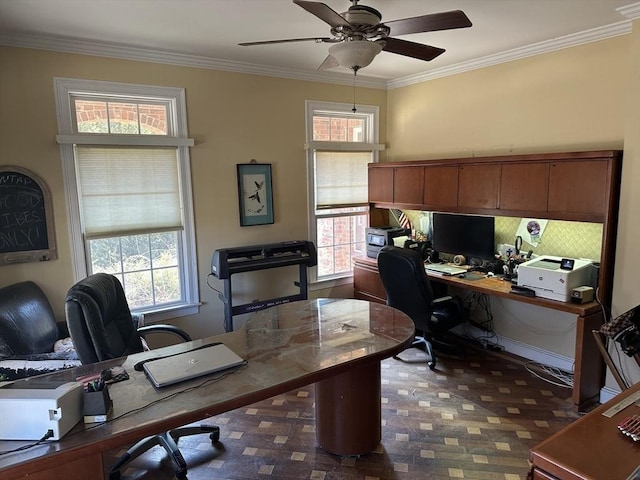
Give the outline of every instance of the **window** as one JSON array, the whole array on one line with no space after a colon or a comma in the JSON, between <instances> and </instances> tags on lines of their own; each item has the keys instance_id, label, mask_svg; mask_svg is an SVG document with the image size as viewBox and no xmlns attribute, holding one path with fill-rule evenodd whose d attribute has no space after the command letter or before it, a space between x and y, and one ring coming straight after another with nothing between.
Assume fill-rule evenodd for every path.
<instances>
[{"instance_id":1,"label":"window","mask_svg":"<svg viewBox=\"0 0 640 480\"><path fill-rule=\"evenodd\" d=\"M358 106L358 112L352 113L352 105L317 102L307 102L307 157L309 177L310 237L315 242L318 255L318 263L313 281L331 280L352 275L352 256L365 253L365 229L368 224L368 179L367 164L377 160L377 152L381 147L375 143L378 137L378 108Z\"/></svg>"},{"instance_id":2,"label":"window","mask_svg":"<svg viewBox=\"0 0 640 480\"><path fill-rule=\"evenodd\" d=\"M71 227L75 279L83 278L91 273L104 272L117 276L123 285L130 307L135 311L156 315L157 321L168 315L188 314L197 312L197 279L188 148L193 142L187 138L184 92L180 89L64 79L55 79L59 127L58 142L61 146Z\"/></svg>"}]
</instances>

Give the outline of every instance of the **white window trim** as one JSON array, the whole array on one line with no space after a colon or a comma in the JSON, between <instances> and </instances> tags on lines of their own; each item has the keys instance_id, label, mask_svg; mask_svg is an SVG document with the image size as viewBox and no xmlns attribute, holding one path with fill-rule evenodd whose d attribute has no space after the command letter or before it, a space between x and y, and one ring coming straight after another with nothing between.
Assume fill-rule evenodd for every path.
<instances>
[{"instance_id":1,"label":"white window trim","mask_svg":"<svg viewBox=\"0 0 640 480\"><path fill-rule=\"evenodd\" d=\"M179 147L183 146L188 147L194 146L194 139L154 135L134 135L112 134L107 135L90 133L84 134L57 135L56 140L58 144L90 145L98 144L103 145L114 145L135 146L139 145L150 146L172 146Z\"/></svg>"},{"instance_id":2,"label":"white window trim","mask_svg":"<svg viewBox=\"0 0 640 480\"><path fill-rule=\"evenodd\" d=\"M160 307L156 310L145 310L145 317L150 323L176 317L198 313L200 303L199 298L192 185L188 147L193 145L193 140L188 138L185 90L180 88L165 87L63 78L54 78L54 86L58 126L57 140L60 145L66 200L73 273L75 283L88 275L87 260L80 221L80 211L77 193L77 186L73 148L74 143L95 142L106 135L78 134L73 131L73 120L69 102L70 93L98 92L116 95L134 95L151 99L164 98L173 98L173 110L175 130L174 137L156 137L149 142L149 135L135 135L127 136L127 144L134 145L164 144L177 147L180 166L182 199L184 211L184 229L186 242L182 242L183 250L183 279L185 303L176 306Z\"/></svg>"},{"instance_id":3,"label":"white window trim","mask_svg":"<svg viewBox=\"0 0 640 480\"><path fill-rule=\"evenodd\" d=\"M313 240L317 239L316 218L314 204L315 180L313 173L314 165L314 151L319 150L344 151L372 151L372 163L379 162L378 152L384 150L385 146L379 143L379 106L358 105L358 113L371 116L370 128L368 133L370 142L323 142L313 141L313 113L319 111L352 113L353 104L314 101L306 100L305 105L305 129L307 137L305 145L307 162L307 182L308 232L309 239ZM309 282L311 291L352 283L352 275L346 274L337 277L318 280L317 271L317 265L309 269Z\"/></svg>"}]
</instances>

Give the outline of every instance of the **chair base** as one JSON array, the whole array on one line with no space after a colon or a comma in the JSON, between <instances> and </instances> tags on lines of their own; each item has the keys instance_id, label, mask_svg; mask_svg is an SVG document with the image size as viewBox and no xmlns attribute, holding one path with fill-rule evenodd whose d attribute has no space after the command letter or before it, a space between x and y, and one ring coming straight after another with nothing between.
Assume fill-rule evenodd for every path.
<instances>
[{"instance_id":1,"label":"chair base","mask_svg":"<svg viewBox=\"0 0 640 480\"><path fill-rule=\"evenodd\" d=\"M423 346L429 358L426 362L431 370L434 370L436 366L436 359L431 342L422 336L416 336L414 340L411 345L411 347L419 346ZM401 361L405 363L423 363L425 360L406 360L396 355L392 357L397 360Z\"/></svg>"},{"instance_id":2,"label":"chair base","mask_svg":"<svg viewBox=\"0 0 640 480\"><path fill-rule=\"evenodd\" d=\"M410 347L423 347L427 354L429 359L427 363L430 369L434 370L436 366L436 356L433 350L437 349L449 354L459 355L464 358L466 354L463 346L447 342L439 338L430 338L420 335L416 335L415 338ZM407 360L396 355L392 358L407 363L422 363L425 361L420 359L416 360Z\"/></svg>"},{"instance_id":3,"label":"chair base","mask_svg":"<svg viewBox=\"0 0 640 480\"><path fill-rule=\"evenodd\" d=\"M162 446L168 453L174 466L176 479L186 479L187 471L187 465L176 443L180 437L204 433L208 433L213 445L219 441L220 429L218 426L204 425L181 427L170 431L142 439L127 450L110 469L109 474L109 480L119 480L121 473L121 469L134 459L147 451L151 448L158 445Z\"/></svg>"}]
</instances>

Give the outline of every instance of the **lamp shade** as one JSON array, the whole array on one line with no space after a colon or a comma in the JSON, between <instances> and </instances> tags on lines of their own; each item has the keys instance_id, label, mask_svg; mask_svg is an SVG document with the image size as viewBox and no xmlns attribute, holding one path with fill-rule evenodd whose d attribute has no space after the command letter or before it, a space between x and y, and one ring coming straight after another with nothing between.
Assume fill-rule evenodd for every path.
<instances>
[{"instance_id":1,"label":"lamp shade","mask_svg":"<svg viewBox=\"0 0 640 480\"><path fill-rule=\"evenodd\" d=\"M334 45L329 48L329 52L337 61L340 65L357 71L362 68L367 66L372 62L376 55L380 53L382 49L382 45L376 42L364 40L353 40L351 41L345 41Z\"/></svg>"}]
</instances>

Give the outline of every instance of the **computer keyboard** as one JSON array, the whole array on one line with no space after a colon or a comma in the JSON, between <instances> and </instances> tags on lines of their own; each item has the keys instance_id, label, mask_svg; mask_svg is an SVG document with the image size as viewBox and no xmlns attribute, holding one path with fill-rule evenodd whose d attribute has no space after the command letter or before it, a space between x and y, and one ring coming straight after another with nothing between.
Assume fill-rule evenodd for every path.
<instances>
[{"instance_id":1,"label":"computer keyboard","mask_svg":"<svg viewBox=\"0 0 640 480\"><path fill-rule=\"evenodd\" d=\"M425 264L425 270L429 273L434 273L442 275L458 275L466 273L467 269L457 266L445 264Z\"/></svg>"}]
</instances>

